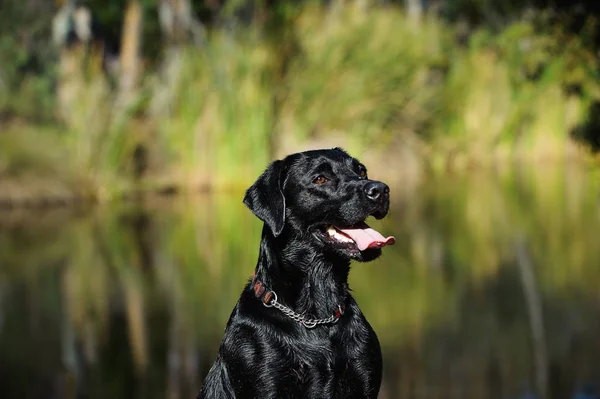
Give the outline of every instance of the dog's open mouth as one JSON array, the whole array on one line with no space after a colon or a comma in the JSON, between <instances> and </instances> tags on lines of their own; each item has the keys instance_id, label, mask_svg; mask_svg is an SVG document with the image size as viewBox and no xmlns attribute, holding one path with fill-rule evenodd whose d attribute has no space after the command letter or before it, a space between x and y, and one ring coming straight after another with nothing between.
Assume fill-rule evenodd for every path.
<instances>
[{"instance_id":1,"label":"dog's open mouth","mask_svg":"<svg viewBox=\"0 0 600 399\"><path fill-rule=\"evenodd\" d=\"M354 245L361 251L372 248L381 248L387 245L392 245L396 242L394 236L385 237L380 233L363 222L362 222L348 228L342 228L332 225L326 226L325 234L329 239L337 243L350 246Z\"/></svg>"}]
</instances>

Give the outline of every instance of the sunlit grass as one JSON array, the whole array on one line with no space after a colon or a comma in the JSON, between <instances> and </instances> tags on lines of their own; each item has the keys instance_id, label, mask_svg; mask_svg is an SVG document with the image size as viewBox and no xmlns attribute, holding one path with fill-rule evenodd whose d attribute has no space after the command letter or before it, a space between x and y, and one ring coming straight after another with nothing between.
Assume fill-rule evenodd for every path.
<instances>
[{"instance_id":1,"label":"sunlit grass","mask_svg":"<svg viewBox=\"0 0 600 399\"><path fill-rule=\"evenodd\" d=\"M433 145L444 160L462 166L466 165L502 163L509 159L555 161L582 154L581 149L573 142L571 135L575 127L586 122L588 108L598 93L596 74L590 68L593 63L576 39L565 37L559 26L549 32L538 33L530 20L513 24L496 36L483 31L473 36L469 47L450 70L448 82L444 92L446 102L454 105L445 108ZM579 88L579 94L572 94L572 88Z\"/></svg>"},{"instance_id":2,"label":"sunlit grass","mask_svg":"<svg viewBox=\"0 0 600 399\"><path fill-rule=\"evenodd\" d=\"M364 9L356 5L337 8L325 14L321 8L308 8L298 20L296 32L302 53L292 64L289 74L289 96L284 106L285 133L307 139L326 135L333 131L342 131L349 150L355 152L366 147L381 150L393 143L395 137L404 133L420 133L431 116L441 84L438 67L444 67L447 62L445 51L450 43L450 29L434 18L425 20L418 28L411 24L401 11L393 8L381 9Z\"/></svg>"},{"instance_id":3,"label":"sunlit grass","mask_svg":"<svg viewBox=\"0 0 600 399\"><path fill-rule=\"evenodd\" d=\"M247 182L260 173L269 160L269 143L273 121L271 103L272 88L269 84L269 65L270 57L267 49L254 32L248 32L246 37L233 37L220 33L215 34L204 50L184 49L177 55L178 59L168 61L171 67L166 70L163 80L156 85L155 117L159 119L158 138L166 149L164 167L172 171L174 179L186 187L208 184L220 187L238 185L240 181Z\"/></svg>"}]
</instances>

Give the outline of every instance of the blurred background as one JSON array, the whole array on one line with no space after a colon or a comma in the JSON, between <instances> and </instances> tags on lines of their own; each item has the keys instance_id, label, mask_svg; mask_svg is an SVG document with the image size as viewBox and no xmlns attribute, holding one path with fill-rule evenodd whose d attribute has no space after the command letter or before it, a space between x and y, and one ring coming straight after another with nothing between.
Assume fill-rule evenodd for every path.
<instances>
[{"instance_id":1,"label":"blurred background","mask_svg":"<svg viewBox=\"0 0 600 399\"><path fill-rule=\"evenodd\" d=\"M388 182L393 193L389 217L371 225L398 240L375 263L354 265L350 278L356 299L380 338L384 359L384 378L380 398L600 399L600 193L600 38L598 1L506 0L56 0L2 0L0 7L0 397L5 398L194 398L217 352L226 321L256 263L261 224L242 204L243 192L272 159L305 149L342 146L368 166L371 177Z\"/></svg>"}]
</instances>

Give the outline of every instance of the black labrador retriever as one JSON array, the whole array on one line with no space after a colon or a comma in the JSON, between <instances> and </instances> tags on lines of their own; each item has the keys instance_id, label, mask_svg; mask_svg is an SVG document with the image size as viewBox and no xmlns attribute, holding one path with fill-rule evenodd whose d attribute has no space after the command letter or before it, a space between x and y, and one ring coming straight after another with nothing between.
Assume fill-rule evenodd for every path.
<instances>
[{"instance_id":1,"label":"black labrador retriever","mask_svg":"<svg viewBox=\"0 0 600 399\"><path fill-rule=\"evenodd\" d=\"M387 215L389 204L389 187L383 183L369 179L364 165L340 148L297 153L273 162L247 191L243 201L253 213L264 222L258 262L253 277L244 290L228 322L217 358L210 370L198 398L376 398L380 387L382 372L382 358L377 336L350 294L347 281L351 260L370 261L380 256L382 246L395 243L393 237L386 238L365 223L365 219L370 216L380 219Z\"/></svg>"}]
</instances>

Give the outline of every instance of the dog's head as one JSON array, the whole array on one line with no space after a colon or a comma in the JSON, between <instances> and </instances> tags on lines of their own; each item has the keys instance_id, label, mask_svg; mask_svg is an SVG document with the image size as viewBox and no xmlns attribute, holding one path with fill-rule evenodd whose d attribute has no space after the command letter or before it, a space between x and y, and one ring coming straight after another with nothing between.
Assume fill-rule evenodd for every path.
<instances>
[{"instance_id":1,"label":"dog's head","mask_svg":"<svg viewBox=\"0 0 600 399\"><path fill-rule=\"evenodd\" d=\"M274 161L247 191L244 200L249 209L268 226L275 238L283 234L312 241L313 247L321 252L335 254L344 258L365 261L373 260L381 254L381 247L394 243L394 237L386 238L365 223L365 219L370 216L380 219L386 216L389 206L389 188L385 183L368 179L366 167L340 148L328 150L315 150L290 155L282 160Z\"/></svg>"}]
</instances>

